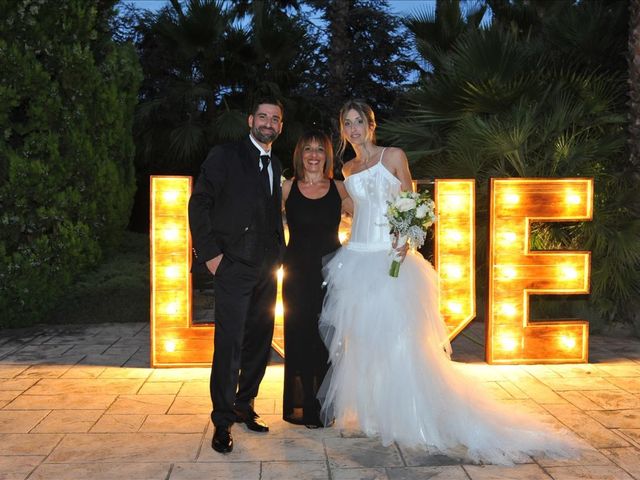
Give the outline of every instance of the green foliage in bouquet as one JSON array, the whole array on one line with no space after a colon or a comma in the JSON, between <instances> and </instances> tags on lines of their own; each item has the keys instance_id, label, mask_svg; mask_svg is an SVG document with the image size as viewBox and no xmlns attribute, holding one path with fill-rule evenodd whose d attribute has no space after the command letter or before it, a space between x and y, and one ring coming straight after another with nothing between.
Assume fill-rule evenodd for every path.
<instances>
[{"instance_id":1,"label":"green foliage in bouquet","mask_svg":"<svg viewBox=\"0 0 640 480\"><path fill-rule=\"evenodd\" d=\"M626 144L626 63L624 58L627 27L626 1L554 2L488 0L494 15L492 25L480 29L477 20L460 29L457 38L430 50L422 50L426 62L434 68L424 70L420 83L407 95L405 118L381 125L379 132L383 140L406 149L415 178L475 178L477 183L478 301L486 297L486 264L488 216L488 178L493 177L595 177L595 209L593 221L581 223L539 223L533 227L532 248L542 250L569 249L592 251L591 295L538 297L532 308L532 318L566 316L588 319L596 329L621 321L637 323L640 293L640 226L637 167L630 162ZM420 28L420 22L445 22L450 16L416 19L409 26L416 36L428 36L434 29ZM456 2L439 2L442 7Z\"/></svg>"},{"instance_id":2,"label":"green foliage in bouquet","mask_svg":"<svg viewBox=\"0 0 640 480\"><path fill-rule=\"evenodd\" d=\"M134 188L133 149L131 122L140 75L133 48L113 43L107 29L114 2L34 0L0 0L0 131L0 323L0 327L29 325L39 321L79 273L96 264L105 250L117 243L128 221Z\"/></svg>"}]
</instances>

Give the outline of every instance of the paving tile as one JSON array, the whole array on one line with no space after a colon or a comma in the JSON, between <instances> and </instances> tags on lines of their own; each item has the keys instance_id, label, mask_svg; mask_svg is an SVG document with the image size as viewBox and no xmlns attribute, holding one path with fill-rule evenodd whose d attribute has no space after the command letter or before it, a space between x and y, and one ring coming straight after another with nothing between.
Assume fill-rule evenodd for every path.
<instances>
[{"instance_id":1,"label":"paving tile","mask_svg":"<svg viewBox=\"0 0 640 480\"><path fill-rule=\"evenodd\" d=\"M211 401L209 397L185 397L177 396L169 409L168 414L198 414L205 413L210 414L212 407Z\"/></svg>"},{"instance_id":2,"label":"paving tile","mask_svg":"<svg viewBox=\"0 0 640 480\"><path fill-rule=\"evenodd\" d=\"M329 476L325 459L318 461L299 461L295 462L287 461L267 461L263 462L261 471L260 480L329 480Z\"/></svg>"},{"instance_id":3,"label":"paving tile","mask_svg":"<svg viewBox=\"0 0 640 480\"><path fill-rule=\"evenodd\" d=\"M33 365L28 368L19 374L16 379L28 378L39 379L59 378L73 366L71 365L49 365L45 364L43 365Z\"/></svg>"},{"instance_id":4,"label":"paving tile","mask_svg":"<svg viewBox=\"0 0 640 480\"><path fill-rule=\"evenodd\" d=\"M170 469L170 463L119 463L70 464L55 464L45 463L38 467L35 471L29 478L29 480L49 480L53 479L60 480L112 480L117 478L124 479L147 480L161 480L166 478Z\"/></svg>"},{"instance_id":5,"label":"paving tile","mask_svg":"<svg viewBox=\"0 0 640 480\"><path fill-rule=\"evenodd\" d=\"M628 392L636 394L640 393L640 375L634 378L624 377L614 377L608 378L608 381L616 386L621 389Z\"/></svg>"},{"instance_id":6,"label":"paving tile","mask_svg":"<svg viewBox=\"0 0 640 480\"><path fill-rule=\"evenodd\" d=\"M472 480L511 480L515 479L522 480L548 480L551 478L539 465L533 464L525 464L508 467L509 466L484 465L481 466L469 465L463 467Z\"/></svg>"},{"instance_id":7,"label":"paving tile","mask_svg":"<svg viewBox=\"0 0 640 480\"><path fill-rule=\"evenodd\" d=\"M566 467L550 467L546 470L554 480L635 480L621 469L614 466L568 466Z\"/></svg>"},{"instance_id":8,"label":"paving tile","mask_svg":"<svg viewBox=\"0 0 640 480\"><path fill-rule=\"evenodd\" d=\"M103 414L103 410L52 410L31 432L42 433L86 433Z\"/></svg>"},{"instance_id":9,"label":"paving tile","mask_svg":"<svg viewBox=\"0 0 640 480\"><path fill-rule=\"evenodd\" d=\"M564 391L559 393L560 395L572 404L581 410L599 410L603 409L603 407L595 403L587 397L581 392L577 391Z\"/></svg>"},{"instance_id":10,"label":"paving tile","mask_svg":"<svg viewBox=\"0 0 640 480\"><path fill-rule=\"evenodd\" d=\"M429 453L425 451L416 449L409 449L405 447L398 447L407 466L445 466L460 465L464 463L464 459L435 453Z\"/></svg>"},{"instance_id":11,"label":"paving tile","mask_svg":"<svg viewBox=\"0 0 640 480\"><path fill-rule=\"evenodd\" d=\"M167 412L175 397L172 395L120 395L107 411L108 414L163 414Z\"/></svg>"},{"instance_id":12,"label":"paving tile","mask_svg":"<svg viewBox=\"0 0 640 480\"><path fill-rule=\"evenodd\" d=\"M0 413L0 433L27 433L43 419L49 412L44 410L32 410L20 411L2 410Z\"/></svg>"},{"instance_id":13,"label":"paving tile","mask_svg":"<svg viewBox=\"0 0 640 480\"><path fill-rule=\"evenodd\" d=\"M143 383L143 380L137 379L42 379L25 393L29 395L82 394L102 394L106 392L113 394L135 394Z\"/></svg>"},{"instance_id":14,"label":"paving tile","mask_svg":"<svg viewBox=\"0 0 640 480\"><path fill-rule=\"evenodd\" d=\"M5 480L25 480L33 470L41 463L45 456L0 456L0 479Z\"/></svg>"},{"instance_id":15,"label":"paving tile","mask_svg":"<svg viewBox=\"0 0 640 480\"><path fill-rule=\"evenodd\" d=\"M138 431L147 416L143 415L137 414L123 415L112 415L108 414L102 416L92 427L90 430L93 433L125 433Z\"/></svg>"},{"instance_id":16,"label":"paving tile","mask_svg":"<svg viewBox=\"0 0 640 480\"><path fill-rule=\"evenodd\" d=\"M607 428L640 428L640 409L633 409L631 410L594 411L589 411L588 414Z\"/></svg>"},{"instance_id":17,"label":"paving tile","mask_svg":"<svg viewBox=\"0 0 640 480\"><path fill-rule=\"evenodd\" d=\"M103 371L107 368L103 366L85 365L74 365L59 378L70 379L94 378L98 378Z\"/></svg>"},{"instance_id":18,"label":"paving tile","mask_svg":"<svg viewBox=\"0 0 640 480\"><path fill-rule=\"evenodd\" d=\"M389 480L386 469L384 468L331 468L331 480Z\"/></svg>"},{"instance_id":19,"label":"paving tile","mask_svg":"<svg viewBox=\"0 0 640 480\"><path fill-rule=\"evenodd\" d=\"M265 398L260 396L255 399L254 406L255 411L260 415L275 414L278 410L278 403L276 399L270 398ZM279 410L282 411L281 404Z\"/></svg>"},{"instance_id":20,"label":"paving tile","mask_svg":"<svg viewBox=\"0 0 640 480\"><path fill-rule=\"evenodd\" d=\"M615 377L640 377L640 365L630 363L626 365L608 365L596 364L594 365L595 369L605 372L610 376Z\"/></svg>"},{"instance_id":21,"label":"paving tile","mask_svg":"<svg viewBox=\"0 0 640 480\"><path fill-rule=\"evenodd\" d=\"M545 405L545 408L563 423L570 428L594 447L599 448L625 447L630 445L619 436L612 432L590 417L573 406Z\"/></svg>"},{"instance_id":22,"label":"paving tile","mask_svg":"<svg viewBox=\"0 0 640 480\"><path fill-rule=\"evenodd\" d=\"M52 395L26 395L22 394L3 409L27 410L42 409L46 410L55 409L65 410L68 409L87 410L100 409L104 410L115 401L117 395L100 395L80 394L68 395L64 394Z\"/></svg>"},{"instance_id":23,"label":"paving tile","mask_svg":"<svg viewBox=\"0 0 640 480\"><path fill-rule=\"evenodd\" d=\"M469 478L461 466L443 466L441 467L413 467L387 468L387 472L389 480L466 480Z\"/></svg>"},{"instance_id":24,"label":"paving tile","mask_svg":"<svg viewBox=\"0 0 640 480\"><path fill-rule=\"evenodd\" d=\"M153 382L162 381L169 381L173 382L178 381L208 381L211 369L209 368L198 367L196 368L185 368L157 369L153 370L148 380Z\"/></svg>"},{"instance_id":25,"label":"paving tile","mask_svg":"<svg viewBox=\"0 0 640 480\"><path fill-rule=\"evenodd\" d=\"M41 434L31 433L27 434L17 433L0 433L0 456L9 455L48 455L61 440L64 435L50 434Z\"/></svg>"},{"instance_id":26,"label":"paving tile","mask_svg":"<svg viewBox=\"0 0 640 480\"><path fill-rule=\"evenodd\" d=\"M102 353L109 355L121 355L129 358L137 352L140 348L140 346L135 344L131 345L121 344L116 344L109 347Z\"/></svg>"},{"instance_id":27,"label":"paving tile","mask_svg":"<svg viewBox=\"0 0 640 480\"><path fill-rule=\"evenodd\" d=\"M599 390L614 390L618 388L606 379L599 377L586 377L582 378L545 378L540 380L555 391L566 391L568 390L575 391L590 390L588 391Z\"/></svg>"},{"instance_id":28,"label":"paving tile","mask_svg":"<svg viewBox=\"0 0 640 480\"><path fill-rule=\"evenodd\" d=\"M581 364L577 365L548 365L549 368L564 378L587 377L607 377L611 375L604 370L601 370L590 364Z\"/></svg>"},{"instance_id":29,"label":"paving tile","mask_svg":"<svg viewBox=\"0 0 640 480\"><path fill-rule=\"evenodd\" d=\"M146 379L152 374L152 369L146 368L126 368L107 366L101 374L99 378L118 378L141 379Z\"/></svg>"},{"instance_id":30,"label":"paving tile","mask_svg":"<svg viewBox=\"0 0 640 480\"><path fill-rule=\"evenodd\" d=\"M154 395L163 394L176 395L180 390L182 386L182 382L146 382L140 389L138 392L139 395ZM209 394L207 391L207 397Z\"/></svg>"},{"instance_id":31,"label":"paving tile","mask_svg":"<svg viewBox=\"0 0 640 480\"><path fill-rule=\"evenodd\" d=\"M200 480L204 479L211 480L228 480L232 479L245 480L260 480L261 463L256 461L252 462L221 462L215 463L178 463L173 466L169 480ZM304 477L300 477L296 480L305 480Z\"/></svg>"},{"instance_id":32,"label":"paving tile","mask_svg":"<svg viewBox=\"0 0 640 480\"><path fill-rule=\"evenodd\" d=\"M8 403L18 397L22 392L18 391L8 390L0 390L0 401L5 401L3 402Z\"/></svg>"},{"instance_id":33,"label":"paving tile","mask_svg":"<svg viewBox=\"0 0 640 480\"><path fill-rule=\"evenodd\" d=\"M153 414L147 416L144 422L140 428L140 432L155 432L178 433L200 433L204 432L210 420L210 416L205 414L195 415L191 414L183 415L157 415Z\"/></svg>"},{"instance_id":34,"label":"paving tile","mask_svg":"<svg viewBox=\"0 0 640 480\"><path fill-rule=\"evenodd\" d=\"M148 462L188 462L194 460L202 438L201 434L141 433L90 433L88 434L68 434L48 457L45 462L50 463L122 462L129 463Z\"/></svg>"},{"instance_id":35,"label":"paving tile","mask_svg":"<svg viewBox=\"0 0 640 480\"><path fill-rule=\"evenodd\" d=\"M67 354L72 354L85 356L86 355L92 355L96 354L99 355L103 354L108 347L108 345L102 344L80 344L76 345L64 345L68 347Z\"/></svg>"},{"instance_id":36,"label":"paving tile","mask_svg":"<svg viewBox=\"0 0 640 480\"><path fill-rule=\"evenodd\" d=\"M109 366L120 367L126 363L129 357L120 355L94 354L90 354L83 357L79 364L85 365L102 366Z\"/></svg>"},{"instance_id":37,"label":"paving tile","mask_svg":"<svg viewBox=\"0 0 640 480\"><path fill-rule=\"evenodd\" d=\"M536 402L530 399L514 399L500 402L506 406L527 415L532 415L538 418L544 417L549 415L548 411Z\"/></svg>"},{"instance_id":38,"label":"paving tile","mask_svg":"<svg viewBox=\"0 0 640 480\"><path fill-rule=\"evenodd\" d=\"M496 400L505 400L513 398L511 394L506 390L497 382L486 382L481 384L484 391L489 394L490 397Z\"/></svg>"},{"instance_id":39,"label":"paving tile","mask_svg":"<svg viewBox=\"0 0 640 480\"><path fill-rule=\"evenodd\" d=\"M609 466L614 465L612 461L600 451L594 448L589 449L585 449L579 457L562 459L552 458L544 456L538 456L534 457L537 463L543 467L564 466L575 466L579 465L598 466Z\"/></svg>"},{"instance_id":40,"label":"paving tile","mask_svg":"<svg viewBox=\"0 0 640 480\"><path fill-rule=\"evenodd\" d=\"M342 468L349 467L392 467L405 466L396 445L391 445L387 447L382 446L379 439L371 438L326 438L324 441L330 466Z\"/></svg>"},{"instance_id":41,"label":"paving tile","mask_svg":"<svg viewBox=\"0 0 640 480\"><path fill-rule=\"evenodd\" d=\"M511 381L501 381L497 382L504 390L508 392L511 398L518 399L529 399L528 395L519 388Z\"/></svg>"},{"instance_id":42,"label":"paving tile","mask_svg":"<svg viewBox=\"0 0 640 480\"><path fill-rule=\"evenodd\" d=\"M558 378L561 376L550 367L551 366L545 365L523 365L522 368L533 376L538 379L553 378Z\"/></svg>"},{"instance_id":43,"label":"paving tile","mask_svg":"<svg viewBox=\"0 0 640 480\"><path fill-rule=\"evenodd\" d=\"M190 381L188 382L184 382L178 393L178 396L193 396L210 397L210 389L209 382L202 382ZM157 382L160 383L167 383L174 384L178 382ZM147 382L148 385L152 382Z\"/></svg>"},{"instance_id":44,"label":"paving tile","mask_svg":"<svg viewBox=\"0 0 640 480\"><path fill-rule=\"evenodd\" d=\"M69 351L74 346L69 344L59 345L52 345L41 344L37 345L28 345L20 349L19 354L21 358L32 360L31 359L35 360L39 359L55 357L63 355Z\"/></svg>"},{"instance_id":45,"label":"paving tile","mask_svg":"<svg viewBox=\"0 0 640 480\"><path fill-rule=\"evenodd\" d=\"M208 433L197 461L202 462L237 461L263 461L325 461L324 447L321 440L270 438L269 434L255 433L251 432L246 435L236 435L240 429L234 426L232 433L234 437L234 451L223 456L210 448L212 433L211 429Z\"/></svg>"},{"instance_id":46,"label":"paving tile","mask_svg":"<svg viewBox=\"0 0 640 480\"><path fill-rule=\"evenodd\" d=\"M309 429L302 425L296 425L286 422L282 419L282 415L280 413L276 414L271 414L261 415L261 418L268 424L270 429L269 433L269 437L286 438L300 438L320 440L324 438L336 437L340 437L341 433L340 429L332 427L313 429ZM238 426L239 429L243 427Z\"/></svg>"},{"instance_id":47,"label":"paving tile","mask_svg":"<svg viewBox=\"0 0 640 480\"><path fill-rule=\"evenodd\" d=\"M618 390L604 390L600 391L584 391L582 394L604 409L610 410L627 409L640 409L640 398L630 393Z\"/></svg>"},{"instance_id":48,"label":"paving tile","mask_svg":"<svg viewBox=\"0 0 640 480\"><path fill-rule=\"evenodd\" d=\"M564 404L568 402L555 392L548 386L537 379L529 378L522 378L518 383L518 387L532 399L541 404Z\"/></svg>"},{"instance_id":49,"label":"paving tile","mask_svg":"<svg viewBox=\"0 0 640 480\"><path fill-rule=\"evenodd\" d=\"M10 379L18 375L22 372L28 368L28 365L20 365L0 364L0 379Z\"/></svg>"},{"instance_id":50,"label":"paving tile","mask_svg":"<svg viewBox=\"0 0 640 480\"><path fill-rule=\"evenodd\" d=\"M631 447L627 448L603 449L600 451L615 463L636 479L640 479L640 449Z\"/></svg>"},{"instance_id":51,"label":"paving tile","mask_svg":"<svg viewBox=\"0 0 640 480\"><path fill-rule=\"evenodd\" d=\"M13 378L13 379L0 380L0 391L8 390L13 391L25 391L35 384L39 380L34 378Z\"/></svg>"},{"instance_id":52,"label":"paving tile","mask_svg":"<svg viewBox=\"0 0 640 480\"><path fill-rule=\"evenodd\" d=\"M629 438L635 442L640 444L640 428L623 428L619 430L619 431Z\"/></svg>"}]
</instances>

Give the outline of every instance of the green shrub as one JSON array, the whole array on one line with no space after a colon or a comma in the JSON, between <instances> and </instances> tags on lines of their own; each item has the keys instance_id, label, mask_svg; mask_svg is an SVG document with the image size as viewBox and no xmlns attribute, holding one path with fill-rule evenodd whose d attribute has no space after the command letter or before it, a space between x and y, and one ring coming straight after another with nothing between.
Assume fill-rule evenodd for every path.
<instances>
[{"instance_id":1,"label":"green shrub","mask_svg":"<svg viewBox=\"0 0 640 480\"><path fill-rule=\"evenodd\" d=\"M25 326L41 320L77 275L99 261L103 248L117 244L128 220L134 190L133 149L131 134L131 120L141 73L132 47L113 43L105 27L105 2L37 0L0 1L0 94L0 289L0 326Z\"/></svg>"}]
</instances>

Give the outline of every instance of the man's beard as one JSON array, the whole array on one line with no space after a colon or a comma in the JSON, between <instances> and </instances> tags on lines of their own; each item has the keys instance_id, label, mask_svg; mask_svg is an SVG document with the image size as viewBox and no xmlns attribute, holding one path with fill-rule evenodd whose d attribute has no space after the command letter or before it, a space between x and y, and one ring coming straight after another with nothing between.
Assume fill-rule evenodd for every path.
<instances>
[{"instance_id":1,"label":"man's beard","mask_svg":"<svg viewBox=\"0 0 640 480\"><path fill-rule=\"evenodd\" d=\"M276 130L271 129L263 133L256 127L252 127L251 132L252 136L258 141L262 143L269 144L274 142L278 138L279 134Z\"/></svg>"}]
</instances>

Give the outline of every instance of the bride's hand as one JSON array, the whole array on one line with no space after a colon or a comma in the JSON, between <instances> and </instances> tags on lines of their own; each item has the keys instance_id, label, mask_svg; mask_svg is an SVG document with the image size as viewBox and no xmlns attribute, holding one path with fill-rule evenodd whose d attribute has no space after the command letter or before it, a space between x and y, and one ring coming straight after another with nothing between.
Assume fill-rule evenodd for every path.
<instances>
[{"instance_id":1,"label":"bride's hand","mask_svg":"<svg viewBox=\"0 0 640 480\"><path fill-rule=\"evenodd\" d=\"M397 234L392 235L392 247L395 251L397 256L398 256L400 261L402 262L408 253L409 247L408 241L405 241L402 245L398 246L398 241L399 239Z\"/></svg>"}]
</instances>

